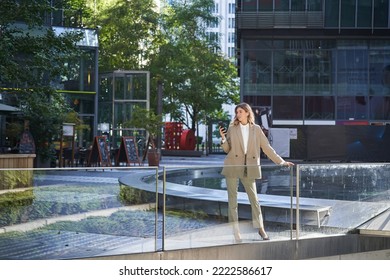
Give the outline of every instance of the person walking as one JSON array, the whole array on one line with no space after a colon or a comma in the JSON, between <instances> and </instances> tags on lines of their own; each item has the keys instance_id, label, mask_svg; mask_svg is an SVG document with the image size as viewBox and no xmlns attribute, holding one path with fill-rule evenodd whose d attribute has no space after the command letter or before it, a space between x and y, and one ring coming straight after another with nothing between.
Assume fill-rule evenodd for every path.
<instances>
[{"instance_id":1,"label":"person walking","mask_svg":"<svg viewBox=\"0 0 390 280\"><path fill-rule=\"evenodd\" d=\"M294 165L292 162L286 161L279 156L270 144L259 125L255 124L254 114L249 104L245 103L240 103L235 108L235 116L227 129L221 126L218 128L221 136L221 145L225 153L227 154L224 160L224 165L221 174L225 176L226 180L228 195L228 216L229 222L233 223L233 229L236 242L242 242L238 224L238 205L237 200L238 184L240 180L244 187L251 205L252 219L253 228L257 228L259 234L263 240L270 240L265 230L260 206L257 195L255 179L261 179L260 153L262 149L267 156L271 160L276 164L290 167Z\"/></svg>"}]
</instances>

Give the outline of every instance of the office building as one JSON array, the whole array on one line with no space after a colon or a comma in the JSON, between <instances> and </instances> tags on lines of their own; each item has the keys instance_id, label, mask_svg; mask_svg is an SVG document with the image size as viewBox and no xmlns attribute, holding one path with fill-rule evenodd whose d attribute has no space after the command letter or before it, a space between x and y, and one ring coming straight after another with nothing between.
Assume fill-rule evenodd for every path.
<instances>
[{"instance_id":1,"label":"office building","mask_svg":"<svg viewBox=\"0 0 390 280\"><path fill-rule=\"evenodd\" d=\"M238 58L238 71L241 81L241 99L255 107L268 108L272 113L273 127L289 128L294 136L291 140L291 156L304 159L347 160L388 160L390 156L385 150L385 143L389 141L390 105L390 81L389 76L390 62L389 1L378 0L236 0L236 50Z\"/></svg>"}]
</instances>

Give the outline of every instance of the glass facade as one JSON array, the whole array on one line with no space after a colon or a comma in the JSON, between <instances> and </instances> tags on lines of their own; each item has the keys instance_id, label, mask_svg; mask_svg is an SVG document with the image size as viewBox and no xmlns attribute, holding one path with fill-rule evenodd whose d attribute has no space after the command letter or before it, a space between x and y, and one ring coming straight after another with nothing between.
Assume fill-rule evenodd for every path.
<instances>
[{"instance_id":1,"label":"glass facade","mask_svg":"<svg viewBox=\"0 0 390 280\"><path fill-rule=\"evenodd\" d=\"M255 106L272 105L274 119L347 120L389 121L390 105L388 101L390 94L390 41L364 40L341 40L245 40L243 46L243 73L242 86L244 99ZM257 104L256 96L267 96L272 104Z\"/></svg>"},{"instance_id":2,"label":"glass facade","mask_svg":"<svg viewBox=\"0 0 390 280\"><path fill-rule=\"evenodd\" d=\"M389 25L389 0L242 0L240 1L241 11L252 12L277 12L275 13L285 12L324 11L326 20L324 25L328 28L387 28Z\"/></svg>"},{"instance_id":3,"label":"glass facade","mask_svg":"<svg viewBox=\"0 0 390 280\"><path fill-rule=\"evenodd\" d=\"M97 132L97 88L98 66L97 58L98 54L98 39L96 30L90 29L76 29L84 34L82 40L78 43L81 53L80 57L71 61L67 61L64 67L68 68L67 75L60 77L57 87L60 92L64 93L67 101L71 108L77 113L83 124L87 129L83 129L75 132L75 141L77 147L87 148L92 144L93 138ZM60 34L71 30L76 30L73 28L53 27L56 34Z\"/></svg>"},{"instance_id":4,"label":"glass facade","mask_svg":"<svg viewBox=\"0 0 390 280\"><path fill-rule=\"evenodd\" d=\"M132 118L133 110L137 107L149 109L150 84L150 73L147 71L116 71L108 73L101 74L99 79L98 120L99 124L107 123L110 127L109 136L109 140L113 149L118 148L119 147L122 136L130 136L145 137L145 131L140 131L130 128L126 128L126 123Z\"/></svg>"}]
</instances>

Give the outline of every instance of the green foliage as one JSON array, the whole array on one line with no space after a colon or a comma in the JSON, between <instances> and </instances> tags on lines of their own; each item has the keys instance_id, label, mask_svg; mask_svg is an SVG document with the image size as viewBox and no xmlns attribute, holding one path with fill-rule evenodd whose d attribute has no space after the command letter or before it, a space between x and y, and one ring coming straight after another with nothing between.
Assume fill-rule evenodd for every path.
<instances>
[{"instance_id":1,"label":"green foliage","mask_svg":"<svg viewBox=\"0 0 390 280\"><path fill-rule=\"evenodd\" d=\"M159 36L158 20L159 16L157 12L154 0L117 0L105 5L101 2L108 2L106 1L98 1L101 9L97 11L96 15L88 20L89 24L101 27L99 34L99 72L111 71L120 69L129 70L143 69L148 62L151 54L157 51Z\"/></svg>"},{"instance_id":2,"label":"green foliage","mask_svg":"<svg viewBox=\"0 0 390 280\"><path fill-rule=\"evenodd\" d=\"M122 204L127 205L135 205L154 202L155 200L155 195L152 193L148 192L129 186L120 186L120 192L118 198L118 199Z\"/></svg>"},{"instance_id":3,"label":"green foliage","mask_svg":"<svg viewBox=\"0 0 390 280\"><path fill-rule=\"evenodd\" d=\"M149 134L149 138L154 149L155 145L155 139L161 132L163 124L161 115L156 115L153 111L140 107L135 107L133 112L132 119L124 123L125 128L129 127L145 129Z\"/></svg>"},{"instance_id":4,"label":"green foliage","mask_svg":"<svg viewBox=\"0 0 390 280\"><path fill-rule=\"evenodd\" d=\"M60 222L44 227L48 230L58 230L105 234L127 236L151 237L155 236L155 210L151 209L150 211L118 211L107 217L89 217L81 221L75 222L67 222L69 221ZM176 234L181 232L204 227L213 224L221 222L213 219L209 219L210 217L205 214L199 213L193 213L182 211L170 211L166 213L165 221L166 225L166 234L169 235ZM161 226L160 222L156 225L160 228Z\"/></svg>"},{"instance_id":5,"label":"green foliage","mask_svg":"<svg viewBox=\"0 0 390 280\"><path fill-rule=\"evenodd\" d=\"M10 189L23 188L32 187L32 183L33 171L29 170L4 170L0 171L0 190L3 189Z\"/></svg>"},{"instance_id":6,"label":"green foliage","mask_svg":"<svg viewBox=\"0 0 390 280\"><path fill-rule=\"evenodd\" d=\"M6 0L0 2L0 87L14 88L7 92L15 95L15 99L21 108L25 118L30 121L30 129L35 141L38 157L43 160L49 159L51 155L51 147L52 137L58 134L65 116L69 109L61 94L57 93L54 88L58 83L58 77L66 75L68 69L63 65L81 55L76 44L81 38L82 34L78 32L68 32L61 34L57 34L50 28L44 25L44 15L57 7L50 7L50 1L28 1Z\"/></svg>"},{"instance_id":7,"label":"green foliage","mask_svg":"<svg viewBox=\"0 0 390 280\"><path fill-rule=\"evenodd\" d=\"M94 186L93 188L89 186L63 186L61 187L49 187L32 190L17 192L12 192L0 194L0 227L45 218L55 217L63 215L69 215L110 208L122 206L117 200L118 190L107 191L107 186ZM39 196L40 200L34 200L35 196ZM105 195L110 192L109 198ZM89 199L82 199L87 196Z\"/></svg>"},{"instance_id":8,"label":"green foliage","mask_svg":"<svg viewBox=\"0 0 390 280\"><path fill-rule=\"evenodd\" d=\"M11 192L0 195L0 226L9 225L19 223L22 221L25 216L25 208L33 204L34 194L32 189L24 191L18 192Z\"/></svg>"},{"instance_id":9,"label":"green foliage","mask_svg":"<svg viewBox=\"0 0 390 280\"><path fill-rule=\"evenodd\" d=\"M222 104L236 103L239 99L239 88L235 65L220 52L217 43L206 36L205 25L200 23L219 20L212 16L210 12L213 1L205 0L196 0L192 1L174 1L174 5L164 14L163 28L166 39L151 62L152 71L164 85L164 112L170 113L172 119L183 123L195 131L197 122L207 121L207 117L222 110Z\"/></svg>"},{"instance_id":10,"label":"green foliage","mask_svg":"<svg viewBox=\"0 0 390 280\"><path fill-rule=\"evenodd\" d=\"M164 92L163 107L164 113L169 113L173 121L178 121L195 131L198 122L205 122L216 113L221 111L223 104L235 103L239 102L239 89L235 65L221 53L215 38L210 39L206 33L206 23L220 20L211 14L211 8L214 4L214 0L172 1L172 6L168 6L158 14L152 0L115 0L111 1L99 0L93 3L97 6L95 15L87 20L91 26L101 25L99 36L99 72L108 72L119 69L132 70L142 69L151 71L151 108L157 108L157 83L162 82L164 86Z\"/></svg>"},{"instance_id":11,"label":"green foliage","mask_svg":"<svg viewBox=\"0 0 390 280\"><path fill-rule=\"evenodd\" d=\"M36 146L36 152L42 160L47 160L54 156L52 145L54 139L60 134L64 120L69 109L63 95L48 87L46 88L39 88L28 93L26 93L20 96L20 101L22 105L25 119L29 120L30 126L30 130L33 136Z\"/></svg>"}]
</instances>

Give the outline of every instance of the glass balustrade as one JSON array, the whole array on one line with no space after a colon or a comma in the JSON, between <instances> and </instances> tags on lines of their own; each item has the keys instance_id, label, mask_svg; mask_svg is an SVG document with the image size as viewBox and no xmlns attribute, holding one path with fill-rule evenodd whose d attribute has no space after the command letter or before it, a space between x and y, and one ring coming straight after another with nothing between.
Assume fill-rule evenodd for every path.
<instances>
[{"instance_id":1,"label":"glass balustrade","mask_svg":"<svg viewBox=\"0 0 390 280\"><path fill-rule=\"evenodd\" d=\"M237 244L232 224L228 221L228 197L225 177L221 173L223 166L214 165L196 166L190 165L150 167L144 166L44 169L0 169L0 259L74 259L142 253ZM326 163L322 164L298 164L292 168L270 165L262 166L262 179L255 180L265 228L272 241L262 241L252 223L250 203L242 185L238 185L238 205L239 227L243 243L272 242L352 233L390 207L390 164L341 164Z\"/></svg>"}]
</instances>

